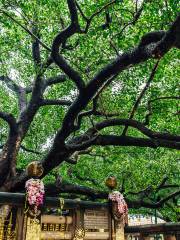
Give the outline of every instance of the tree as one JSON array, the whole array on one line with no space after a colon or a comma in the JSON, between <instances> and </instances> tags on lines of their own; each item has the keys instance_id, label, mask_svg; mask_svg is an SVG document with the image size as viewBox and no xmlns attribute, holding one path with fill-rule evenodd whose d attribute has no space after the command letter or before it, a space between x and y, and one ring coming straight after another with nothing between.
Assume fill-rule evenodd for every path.
<instances>
[{"instance_id":1,"label":"tree","mask_svg":"<svg viewBox=\"0 0 180 240\"><path fill-rule=\"evenodd\" d=\"M75 172L77 178L84 182L90 181L95 183L96 177L89 179L78 175L76 170L63 165L64 162L68 164L79 164L87 155L95 157L100 162L115 147L125 147L145 156L151 150L141 150L151 148L162 158L166 155L176 157L176 152L180 147L180 138L177 134L177 120L178 116L177 103L179 98L177 89L179 45L180 35L180 18L176 10L178 2L159 1L155 3L147 0L141 1L91 1L86 3L79 1L69 0L58 3L54 0L46 1L41 0L28 3L24 1L1 1L1 100L1 132L2 148L0 160L0 182L1 190L8 191L22 191L28 177L25 170L26 164L35 158L40 161L44 169L44 176L52 177L52 171L57 168L64 169L69 178ZM122 183L122 190L128 193L126 198L130 207L159 208L170 199L177 203L177 197L179 193L176 182L166 183L168 178L163 178L162 182L153 187L142 190L137 193L125 191ZM56 187L52 189L52 184L47 185L47 192L55 194L52 190L63 192L67 192L83 194L96 198L106 198L108 193L62 181L55 171L56 179ZM151 200L155 190L158 195L156 201ZM117 163L118 151L113 155ZM93 168L92 164L81 166ZM127 176L129 170L122 172ZM177 191L166 192L173 188ZM173 172L178 167L174 164ZM139 157L143 163L144 156ZM163 188L163 194L158 193ZM127 161L123 166L127 166Z\"/></svg>"}]
</instances>

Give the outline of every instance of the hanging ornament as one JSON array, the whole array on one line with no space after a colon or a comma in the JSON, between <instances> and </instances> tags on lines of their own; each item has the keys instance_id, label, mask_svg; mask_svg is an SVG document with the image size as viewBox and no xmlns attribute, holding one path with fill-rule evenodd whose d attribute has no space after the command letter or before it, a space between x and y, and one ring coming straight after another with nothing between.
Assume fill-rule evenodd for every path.
<instances>
[{"instance_id":1,"label":"hanging ornament","mask_svg":"<svg viewBox=\"0 0 180 240\"><path fill-rule=\"evenodd\" d=\"M128 222L128 207L126 203L122 194L118 191L113 191L113 192L109 194L109 200L111 200L113 204L112 207L113 217L114 215L115 220L120 221L124 222L123 223L123 224L127 224Z\"/></svg>"},{"instance_id":2,"label":"hanging ornament","mask_svg":"<svg viewBox=\"0 0 180 240\"><path fill-rule=\"evenodd\" d=\"M64 206L64 198L59 198L59 205L60 205L58 209L56 210L58 210L58 214L61 215L62 215L62 213Z\"/></svg>"},{"instance_id":3,"label":"hanging ornament","mask_svg":"<svg viewBox=\"0 0 180 240\"><path fill-rule=\"evenodd\" d=\"M26 193L28 205L30 206L29 213L31 215L35 217L39 215L40 213L39 206L43 205L45 191L44 190L44 186L43 182L39 179L34 179L32 178L27 181L25 186L26 188Z\"/></svg>"}]
</instances>

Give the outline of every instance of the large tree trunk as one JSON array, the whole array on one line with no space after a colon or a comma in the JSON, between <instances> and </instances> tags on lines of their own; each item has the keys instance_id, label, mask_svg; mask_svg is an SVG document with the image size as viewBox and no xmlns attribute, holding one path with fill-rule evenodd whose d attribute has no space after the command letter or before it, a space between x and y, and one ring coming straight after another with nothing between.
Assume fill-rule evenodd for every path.
<instances>
[{"instance_id":1,"label":"large tree trunk","mask_svg":"<svg viewBox=\"0 0 180 240\"><path fill-rule=\"evenodd\" d=\"M5 185L8 181L16 176L16 162L17 156L21 143L21 136L17 133L10 133L7 141L3 147L2 151L0 155L0 190L3 191L1 190L5 191L9 189L9 184Z\"/></svg>"}]
</instances>

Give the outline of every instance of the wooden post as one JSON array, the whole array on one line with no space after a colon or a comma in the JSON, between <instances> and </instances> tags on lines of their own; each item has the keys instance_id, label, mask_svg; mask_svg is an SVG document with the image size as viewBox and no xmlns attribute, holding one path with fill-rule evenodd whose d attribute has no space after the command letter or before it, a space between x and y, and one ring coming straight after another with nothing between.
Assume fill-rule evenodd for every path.
<instances>
[{"instance_id":1,"label":"wooden post","mask_svg":"<svg viewBox=\"0 0 180 240\"><path fill-rule=\"evenodd\" d=\"M83 217L84 212L83 209L77 209L76 212L76 228L74 233L74 237L73 240L83 240L85 236L84 224L83 219L84 215Z\"/></svg>"},{"instance_id":2,"label":"wooden post","mask_svg":"<svg viewBox=\"0 0 180 240\"><path fill-rule=\"evenodd\" d=\"M22 208L18 208L16 221L16 225L17 231L16 240L25 240L23 236L23 232L24 228L23 229L24 221L24 209Z\"/></svg>"}]
</instances>

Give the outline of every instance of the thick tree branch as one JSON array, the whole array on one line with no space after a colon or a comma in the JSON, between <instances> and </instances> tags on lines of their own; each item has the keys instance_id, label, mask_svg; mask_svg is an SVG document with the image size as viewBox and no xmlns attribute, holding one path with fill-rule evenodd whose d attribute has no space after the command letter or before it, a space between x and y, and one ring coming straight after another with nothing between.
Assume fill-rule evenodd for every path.
<instances>
[{"instance_id":1,"label":"thick tree branch","mask_svg":"<svg viewBox=\"0 0 180 240\"><path fill-rule=\"evenodd\" d=\"M23 151L31 153L38 155L41 155L41 152L30 149L22 145L20 147Z\"/></svg>"},{"instance_id":2,"label":"thick tree branch","mask_svg":"<svg viewBox=\"0 0 180 240\"><path fill-rule=\"evenodd\" d=\"M103 199L107 199L108 197L108 193L107 193L100 191L97 190L97 191L88 187L78 185L69 183L67 181L63 181L59 183L57 182L54 184L50 184L46 186L46 192L47 194L52 196L59 195L59 193L71 193L83 195L89 196L92 199L99 199L97 198Z\"/></svg>"},{"instance_id":3,"label":"thick tree branch","mask_svg":"<svg viewBox=\"0 0 180 240\"><path fill-rule=\"evenodd\" d=\"M135 65L146 61L151 58L156 57L158 58L163 55L171 48L177 45L176 40L180 34L176 25L180 25L180 15L175 21L172 26L168 32L164 32L163 36L161 33L161 41L158 33L152 33L153 37L153 40L151 35L150 40L147 35L146 36L146 40L149 40L140 44L137 48L133 49L131 52L125 53L118 57L112 62L105 67L98 73L95 76L87 85L83 92L78 96L75 102L71 106L64 119L61 130L58 133L55 140L60 138L63 140L68 137L71 132L73 131L74 127L74 122L78 115L88 104L92 99L99 89L111 78L117 74L130 67ZM165 43L166 39L165 35L173 34L170 42L168 40L169 48L164 49L159 47L163 41ZM171 28L174 30L172 32ZM172 37L174 40L173 42Z\"/></svg>"},{"instance_id":4,"label":"thick tree branch","mask_svg":"<svg viewBox=\"0 0 180 240\"><path fill-rule=\"evenodd\" d=\"M148 34L144 36L144 41L146 38L146 43L145 41L140 43L138 47L132 50L131 52L122 54L121 56L116 58L113 62L108 65L97 74L92 81L88 84L87 88L92 91L95 89L97 90L108 78L118 73L119 73L128 67L135 65L148 60L148 59L153 57L157 58L161 57L165 54L166 54L169 49L173 47L178 47L177 40L180 36L180 32L179 28L180 24L180 16L178 16L174 23L172 25L170 29L166 32L159 38L159 34L158 32L154 32L150 34Z\"/></svg>"},{"instance_id":5,"label":"thick tree branch","mask_svg":"<svg viewBox=\"0 0 180 240\"><path fill-rule=\"evenodd\" d=\"M73 103L72 102L68 100L65 100L61 99L63 100L59 99L43 99L42 101L41 99L40 106L58 105L59 106L69 106Z\"/></svg>"},{"instance_id":6,"label":"thick tree branch","mask_svg":"<svg viewBox=\"0 0 180 240\"><path fill-rule=\"evenodd\" d=\"M70 11L71 19L71 23L69 27L59 34L58 34L53 43L52 54L54 60L62 69L77 85L79 89L83 89L74 102L69 108L62 123L62 126L55 137L54 142L49 152L42 161L43 166L45 170L44 175L64 161L72 155L74 151L74 147L71 152L72 142L68 148L65 144L65 141L73 131L75 122L79 113L84 110L102 86L112 77L126 69L146 61L152 58L159 58L166 54L170 48L179 47L177 39L179 38L180 34L178 28L180 24L180 17L178 17L168 31L163 31L163 34L158 32L154 32L149 35L145 35L140 44L129 52L122 54L96 74L92 80L86 86L81 88L81 77L73 71L62 57L59 57L59 48L63 40L67 39L79 30L76 8L73 0L69 0L68 4ZM159 147L164 147L178 149L180 148L179 143L175 141L176 136L167 136L166 134L158 136L156 134L152 136L152 132L146 129L145 128L146 135L152 139L148 139L120 136L102 136L100 135L96 136L90 135L88 140L84 135L85 140L83 140L84 144L83 149L88 147L90 145L101 145L103 146L108 145L129 146L152 147L154 148ZM26 178L24 173L14 184L14 186L20 186ZM75 145L80 145L80 151L82 146L82 141L78 141ZM36 100L32 102L36 107ZM40 95L38 93L35 97Z\"/></svg>"},{"instance_id":7,"label":"thick tree branch","mask_svg":"<svg viewBox=\"0 0 180 240\"><path fill-rule=\"evenodd\" d=\"M153 131L148 128L142 123L138 121L131 119L108 119L106 120L96 124L93 128L91 128L86 132L89 134L93 134L97 133L101 130L108 127L115 126L119 126L123 125L132 127L138 130L142 133L150 138L155 139L162 139L176 141L180 141L180 136L167 133L162 133Z\"/></svg>"},{"instance_id":8,"label":"thick tree branch","mask_svg":"<svg viewBox=\"0 0 180 240\"><path fill-rule=\"evenodd\" d=\"M47 79L44 80L44 85L43 89L45 90L46 88L51 86L55 84L62 83L63 83L67 80L67 76L63 75L56 75L58 76L51 77ZM32 87L28 87L24 88L26 94L31 93L33 89L33 85ZM44 66L45 68L47 67L45 66Z\"/></svg>"},{"instance_id":9,"label":"thick tree branch","mask_svg":"<svg viewBox=\"0 0 180 240\"><path fill-rule=\"evenodd\" d=\"M37 41L37 38L32 38L32 54L34 61L36 72L39 71L40 66L41 62L40 49L40 44L38 39ZM32 33L37 36L38 36L38 38L39 40L39 32L37 24L37 16L35 16L36 25L33 25L32 28Z\"/></svg>"},{"instance_id":10,"label":"thick tree branch","mask_svg":"<svg viewBox=\"0 0 180 240\"><path fill-rule=\"evenodd\" d=\"M180 149L180 142L164 140L165 139L149 139L141 138L129 137L125 137L109 135L101 135L103 136L99 136L95 139L97 140L93 142L93 145L108 146L106 145L121 146L132 146L145 147L156 148L161 147L173 149Z\"/></svg>"},{"instance_id":11,"label":"thick tree branch","mask_svg":"<svg viewBox=\"0 0 180 240\"><path fill-rule=\"evenodd\" d=\"M82 79L78 72L71 67L63 57L59 53L60 46L69 38L76 33L80 32L79 31L79 27L77 11L75 3L75 0L67 0L68 5L71 19L71 24L65 29L56 36L53 42L52 46L52 50L51 54L54 61L59 67L62 70L66 73L68 77L74 81L76 85L80 92L85 86L85 84Z\"/></svg>"},{"instance_id":12,"label":"thick tree branch","mask_svg":"<svg viewBox=\"0 0 180 240\"><path fill-rule=\"evenodd\" d=\"M0 76L0 81L4 82L9 89L16 93L20 92L19 91L20 86L18 85L11 79L7 76Z\"/></svg>"},{"instance_id":13,"label":"thick tree branch","mask_svg":"<svg viewBox=\"0 0 180 240\"><path fill-rule=\"evenodd\" d=\"M18 85L11 79L7 76L0 76L0 81L4 82L8 88L12 90L14 92L15 92L18 98L19 106L20 111L23 112L26 107L27 102L26 101L26 88L24 88L19 85Z\"/></svg>"},{"instance_id":14,"label":"thick tree branch","mask_svg":"<svg viewBox=\"0 0 180 240\"><path fill-rule=\"evenodd\" d=\"M143 147L156 148L161 147L175 149L180 149L180 142L164 140L165 139L151 139L132 137L121 136L111 135L98 135L84 142L79 144L75 144L67 145L68 150L74 151L78 151L83 150L93 145L102 146L134 146Z\"/></svg>"},{"instance_id":15,"label":"thick tree branch","mask_svg":"<svg viewBox=\"0 0 180 240\"><path fill-rule=\"evenodd\" d=\"M95 200L96 199L108 199L108 192L104 192L92 189L92 188L81 186L74 184L69 183L61 180L60 182L56 182L55 184L50 184L46 186L46 192L47 194L52 196L56 196L60 193L74 193L79 195L85 195ZM139 208L143 207L148 208L157 209L163 206L166 202L175 197L179 196L180 192L180 191L176 191L176 192L171 193L157 202L148 201L145 199L132 200L125 197L125 199L128 204L129 208Z\"/></svg>"},{"instance_id":16,"label":"thick tree branch","mask_svg":"<svg viewBox=\"0 0 180 240\"><path fill-rule=\"evenodd\" d=\"M32 92L31 97L27 106L25 110L22 112L21 113L19 117L19 121L21 130L21 141L22 141L29 128L30 125L40 106L40 103L43 98L43 94L46 88L45 80L43 77L43 75L47 69L52 63L53 62L51 57L50 57L41 65L41 69L36 74L35 80L34 80L32 88L28 88L29 91ZM28 93L27 90L26 88L26 93Z\"/></svg>"},{"instance_id":17,"label":"thick tree branch","mask_svg":"<svg viewBox=\"0 0 180 240\"><path fill-rule=\"evenodd\" d=\"M65 162L72 164L74 164L74 166L77 162L77 159L72 158L68 158L64 160L66 161Z\"/></svg>"},{"instance_id":18,"label":"thick tree branch","mask_svg":"<svg viewBox=\"0 0 180 240\"><path fill-rule=\"evenodd\" d=\"M9 126L11 131L14 132L18 131L17 130L17 127L16 120L13 115L8 113L2 112L0 110L0 118L7 122Z\"/></svg>"},{"instance_id":19,"label":"thick tree branch","mask_svg":"<svg viewBox=\"0 0 180 240\"><path fill-rule=\"evenodd\" d=\"M46 80L45 83L46 86L51 86L51 85L65 82L67 79L68 78L64 75L57 75L59 76L52 77Z\"/></svg>"}]
</instances>

